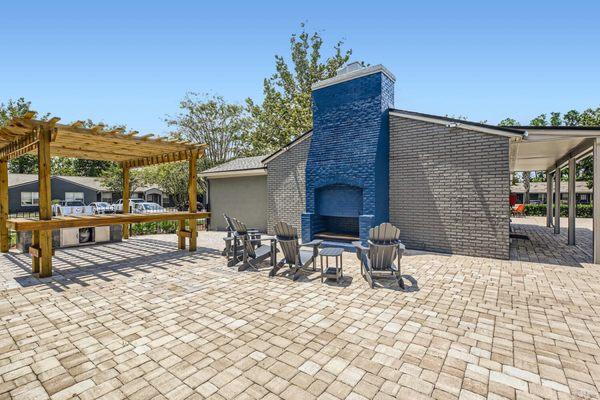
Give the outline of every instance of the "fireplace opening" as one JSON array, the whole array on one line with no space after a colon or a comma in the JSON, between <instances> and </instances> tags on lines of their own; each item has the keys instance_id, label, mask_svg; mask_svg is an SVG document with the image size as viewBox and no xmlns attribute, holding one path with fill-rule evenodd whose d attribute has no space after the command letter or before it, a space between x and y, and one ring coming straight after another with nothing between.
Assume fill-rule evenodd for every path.
<instances>
[{"instance_id":1,"label":"fireplace opening","mask_svg":"<svg viewBox=\"0 0 600 400\"><path fill-rule=\"evenodd\" d=\"M359 217L362 213L363 204L362 193L362 188L344 184L333 184L318 189L316 193L316 206L317 222L314 237L320 239L326 240L347 242L354 241L359 239Z\"/></svg>"},{"instance_id":2,"label":"fireplace opening","mask_svg":"<svg viewBox=\"0 0 600 400\"><path fill-rule=\"evenodd\" d=\"M315 238L324 240L348 242L359 240L359 222L358 217L343 217L321 216L321 221L322 225L321 227L322 231L315 234Z\"/></svg>"}]
</instances>

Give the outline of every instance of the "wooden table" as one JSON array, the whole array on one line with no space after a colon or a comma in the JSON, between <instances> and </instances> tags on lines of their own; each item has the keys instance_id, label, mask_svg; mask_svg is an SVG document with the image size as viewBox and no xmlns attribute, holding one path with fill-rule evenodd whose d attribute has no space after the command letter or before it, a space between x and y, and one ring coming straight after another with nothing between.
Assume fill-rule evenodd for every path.
<instances>
[{"instance_id":1,"label":"wooden table","mask_svg":"<svg viewBox=\"0 0 600 400\"><path fill-rule=\"evenodd\" d=\"M319 253L320 258L321 270L321 282L323 282L325 278L335 278L337 283L339 283L339 279L343 277L343 273L342 256L344 250L340 248L331 247L321 249ZM330 256L335 259L335 267L329 267L329 261ZM323 257L325 257L326 267L325 271L324 268Z\"/></svg>"},{"instance_id":2,"label":"wooden table","mask_svg":"<svg viewBox=\"0 0 600 400\"><path fill-rule=\"evenodd\" d=\"M187 212L166 212L135 214L120 214L74 215L54 217L48 220L41 220L34 218L13 218L7 220L6 225L9 229L16 231L32 231L34 239L42 231L49 231L64 228L81 228L105 226L127 224L149 222L168 221L179 221L178 240L178 249L185 249L186 245L186 238L188 238L190 251L196 251L197 235L197 231L195 222L199 219L210 218L210 212ZM43 251L38 242L34 240L32 246L28 249L33 259L32 272L40 272L36 265L36 261L42 257ZM190 229L186 231L185 226L185 220L190 221ZM50 242L48 254L53 254L53 250ZM51 266L48 272L47 276L51 276Z\"/></svg>"}]
</instances>

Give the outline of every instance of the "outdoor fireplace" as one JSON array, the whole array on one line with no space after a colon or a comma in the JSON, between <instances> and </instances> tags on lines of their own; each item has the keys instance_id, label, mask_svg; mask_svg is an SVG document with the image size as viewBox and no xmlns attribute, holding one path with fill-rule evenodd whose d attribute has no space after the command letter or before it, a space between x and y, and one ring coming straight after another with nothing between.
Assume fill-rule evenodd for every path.
<instances>
[{"instance_id":1,"label":"outdoor fireplace","mask_svg":"<svg viewBox=\"0 0 600 400\"><path fill-rule=\"evenodd\" d=\"M318 218L319 227L314 232L314 237L329 240L335 240L348 241L357 240L359 236L359 224L358 219L362 212L363 207L362 188L344 184L333 184L316 189L315 218L315 223Z\"/></svg>"},{"instance_id":2,"label":"outdoor fireplace","mask_svg":"<svg viewBox=\"0 0 600 400\"><path fill-rule=\"evenodd\" d=\"M312 97L313 117L313 130L306 168L306 211L302 216L302 240L309 241L316 238L334 241L366 240L370 227L388 221L388 188L389 150L388 111L393 105L394 76L382 66L364 67L354 62L338 72L335 77L313 85Z\"/></svg>"}]
</instances>

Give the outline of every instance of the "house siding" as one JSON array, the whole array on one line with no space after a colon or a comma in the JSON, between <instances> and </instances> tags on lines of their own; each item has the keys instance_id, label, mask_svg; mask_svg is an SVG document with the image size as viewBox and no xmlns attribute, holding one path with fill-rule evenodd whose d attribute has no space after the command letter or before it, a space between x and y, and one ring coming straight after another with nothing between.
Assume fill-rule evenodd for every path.
<instances>
[{"instance_id":1,"label":"house siding","mask_svg":"<svg viewBox=\"0 0 600 400\"><path fill-rule=\"evenodd\" d=\"M400 228L402 241L409 248L440 252L509 259L509 138L480 133L390 115L390 222Z\"/></svg>"},{"instance_id":2,"label":"house siding","mask_svg":"<svg viewBox=\"0 0 600 400\"><path fill-rule=\"evenodd\" d=\"M97 191L92 189L81 186L62 179L52 178L51 181L51 200L64 200L65 196L65 192L82 192L84 195L84 201L86 205L97 200ZM21 192L39 192L39 186L37 181L35 181L16 186L9 187L9 213L13 214L18 213L39 212L39 206L21 206Z\"/></svg>"},{"instance_id":3,"label":"house siding","mask_svg":"<svg viewBox=\"0 0 600 400\"><path fill-rule=\"evenodd\" d=\"M267 225L267 178L264 176L233 177L229 178L217 178L209 179L209 194L208 198L211 215L210 226L210 230L224 230L228 227L222 213L226 213L231 217L236 218L245 223L248 228L254 228L266 233Z\"/></svg>"},{"instance_id":4,"label":"house siding","mask_svg":"<svg viewBox=\"0 0 600 400\"><path fill-rule=\"evenodd\" d=\"M276 223L280 221L286 222L297 228L299 233L301 230L301 215L305 212L306 206L306 164L310 147L311 138L307 138L296 144L288 150L271 160L267 164L267 183L268 201L267 205L268 233L273 234L273 228Z\"/></svg>"}]
</instances>

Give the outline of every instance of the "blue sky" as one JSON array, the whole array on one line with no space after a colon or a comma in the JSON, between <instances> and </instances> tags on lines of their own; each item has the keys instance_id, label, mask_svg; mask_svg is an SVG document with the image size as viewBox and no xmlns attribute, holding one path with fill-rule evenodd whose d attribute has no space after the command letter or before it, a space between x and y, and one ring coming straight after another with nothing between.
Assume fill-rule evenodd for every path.
<instances>
[{"instance_id":1,"label":"blue sky","mask_svg":"<svg viewBox=\"0 0 600 400\"><path fill-rule=\"evenodd\" d=\"M142 132L167 133L164 115L177 113L178 101L189 91L223 95L228 101L241 102L247 97L262 99L262 80L274 72L274 54L289 55L289 36L298 30L301 22L324 35L327 51L337 39L343 39L354 52L354 58L373 64L382 63L397 76L395 107L428 113L466 117L472 120L494 123L509 115L524 123L540 113L600 106L600 25L598 21L600 2L566 1L423 1L417 2L339 1L256 2L240 1L172 1L83 1L9 2L0 6L3 17L0 26L0 103L23 95L39 112L50 112L66 121L89 118L111 124L122 123Z\"/></svg>"}]
</instances>

